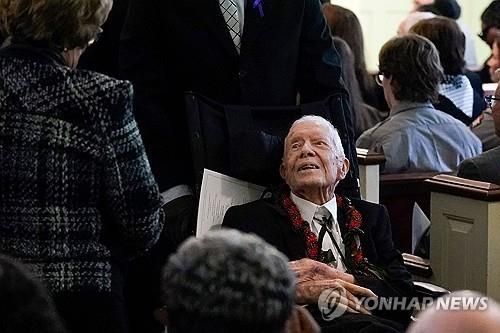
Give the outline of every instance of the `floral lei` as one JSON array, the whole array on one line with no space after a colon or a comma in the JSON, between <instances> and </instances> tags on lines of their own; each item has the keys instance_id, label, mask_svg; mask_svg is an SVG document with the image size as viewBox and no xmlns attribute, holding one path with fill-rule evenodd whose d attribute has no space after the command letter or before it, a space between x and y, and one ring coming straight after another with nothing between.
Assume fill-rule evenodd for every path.
<instances>
[{"instance_id":1,"label":"floral lei","mask_svg":"<svg viewBox=\"0 0 500 333\"><path fill-rule=\"evenodd\" d=\"M364 256L361 245L360 236L365 232L361 229L362 221L362 215L351 203L349 199L336 194L337 207L342 211L345 212L347 232L343 238L346 251L346 265L349 272L354 272L366 275L370 273L378 274L373 271L373 267ZM292 228L304 238L306 245L306 256L311 259L318 260L319 256L319 249L318 238L311 230L309 224L303 220L297 207L293 202L290 196L289 191L282 196L281 203L292 223Z\"/></svg>"}]
</instances>

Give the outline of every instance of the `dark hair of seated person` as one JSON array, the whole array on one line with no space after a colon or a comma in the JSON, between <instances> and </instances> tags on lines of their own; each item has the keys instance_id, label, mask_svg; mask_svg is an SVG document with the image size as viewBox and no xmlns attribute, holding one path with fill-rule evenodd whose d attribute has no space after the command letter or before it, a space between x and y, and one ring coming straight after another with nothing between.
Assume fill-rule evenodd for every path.
<instances>
[{"instance_id":1,"label":"dark hair of seated person","mask_svg":"<svg viewBox=\"0 0 500 333\"><path fill-rule=\"evenodd\" d=\"M0 333L62 333L66 332L53 304L49 296L41 282L34 278L23 265L4 255L0 255Z\"/></svg>"},{"instance_id":2,"label":"dark hair of seated person","mask_svg":"<svg viewBox=\"0 0 500 333\"><path fill-rule=\"evenodd\" d=\"M379 55L379 70L386 78L392 78L391 84L393 88L395 98L400 101L415 102L423 103L429 101L433 102L437 101L438 95L438 84L442 81L443 77L442 67L439 58L439 54L435 46L427 38L417 35L410 34L400 38L394 38L388 41L382 48Z\"/></svg>"},{"instance_id":3,"label":"dark hair of seated person","mask_svg":"<svg viewBox=\"0 0 500 333\"><path fill-rule=\"evenodd\" d=\"M423 20L411 27L410 32L412 32L427 38L433 43L439 52L440 61L443 68L444 74L451 75L457 75L464 74L465 70L465 62L464 58L465 48L465 36L458 25L454 20L444 17L437 17L429 19Z\"/></svg>"}]
</instances>

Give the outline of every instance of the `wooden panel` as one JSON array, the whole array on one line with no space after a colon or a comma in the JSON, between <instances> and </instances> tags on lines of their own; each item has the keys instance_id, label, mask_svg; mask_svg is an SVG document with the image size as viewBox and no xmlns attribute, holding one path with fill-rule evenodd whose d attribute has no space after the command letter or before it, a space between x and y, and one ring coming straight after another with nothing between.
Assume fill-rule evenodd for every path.
<instances>
[{"instance_id":1,"label":"wooden panel","mask_svg":"<svg viewBox=\"0 0 500 333\"><path fill-rule=\"evenodd\" d=\"M467 289L479 291L498 300L500 296L500 287L498 281L500 281L500 202L493 202L483 201L442 193L431 193L431 265L435 274L435 282L452 290Z\"/></svg>"}]
</instances>

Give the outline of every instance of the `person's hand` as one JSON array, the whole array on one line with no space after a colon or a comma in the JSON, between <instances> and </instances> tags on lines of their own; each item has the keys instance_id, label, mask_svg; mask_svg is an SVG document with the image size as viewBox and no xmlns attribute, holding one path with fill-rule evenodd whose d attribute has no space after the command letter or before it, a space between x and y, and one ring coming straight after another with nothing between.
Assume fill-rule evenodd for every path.
<instances>
[{"instance_id":1,"label":"person's hand","mask_svg":"<svg viewBox=\"0 0 500 333\"><path fill-rule=\"evenodd\" d=\"M339 279L335 279L331 280L315 280L305 281L297 284L296 289L296 302L299 304L316 304L321 294L327 290L334 293L339 304L343 305L347 308L347 312L371 314L362 305L359 298L367 298L378 297L370 290Z\"/></svg>"},{"instance_id":2,"label":"person's hand","mask_svg":"<svg viewBox=\"0 0 500 333\"><path fill-rule=\"evenodd\" d=\"M328 280L339 279L343 280L347 282L354 283L354 277L350 274L345 273L323 263L308 258L304 258L299 260L289 262L290 269L295 272L298 282L298 283L307 281L318 280Z\"/></svg>"},{"instance_id":3,"label":"person's hand","mask_svg":"<svg viewBox=\"0 0 500 333\"><path fill-rule=\"evenodd\" d=\"M286 325L285 333L320 333L321 329L309 312L304 308L300 306L295 306L290 317L287 322Z\"/></svg>"}]
</instances>

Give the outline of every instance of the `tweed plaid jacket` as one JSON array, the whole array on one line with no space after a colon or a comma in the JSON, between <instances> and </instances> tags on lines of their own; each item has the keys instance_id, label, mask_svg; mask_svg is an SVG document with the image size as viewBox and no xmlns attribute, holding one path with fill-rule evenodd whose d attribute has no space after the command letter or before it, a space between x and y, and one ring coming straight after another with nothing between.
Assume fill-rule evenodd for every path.
<instances>
[{"instance_id":1,"label":"tweed plaid jacket","mask_svg":"<svg viewBox=\"0 0 500 333\"><path fill-rule=\"evenodd\" d=\"M132 87L130 83L87 71L72 70L62 64L57 55L27 47L15 46L0 51L0 252L10 255L26 263L37 276L42 279L53 293L90 290L107 292L111 290L111 263L113 259L121 260L148 250L159 238L163 221L160 198L132 112Z\"/></svg>"}]
</instances>

